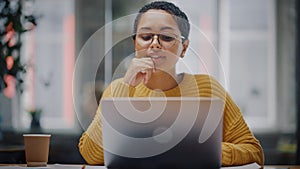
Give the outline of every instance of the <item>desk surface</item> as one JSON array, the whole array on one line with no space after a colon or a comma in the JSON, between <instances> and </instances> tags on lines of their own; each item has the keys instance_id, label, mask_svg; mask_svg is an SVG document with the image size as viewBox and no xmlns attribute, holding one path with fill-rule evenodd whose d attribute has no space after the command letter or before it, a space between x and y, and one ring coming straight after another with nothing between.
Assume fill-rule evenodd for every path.
<instances>
[{"instance_id":1,"label":"desk surface","mask_svg":"<svg viewBox=\"0 0 300 169\"><path fill-rule=\"evenodd\" d=\"M51 164L47 166L49 167L45 167L45 169L50 168L48 169L54 168L63 169L61 168L68 169L81 169L85 166L85 169L108 169L104 166L96 166L82 165L75 165L65 164L67 165L61 164ZM300 165L266 165L265 164L264 169L300 169ZM12 169L25 168L26 166L26 164L0 164L0 169L9 167L8 169ZM236 167L231 167L234 168Z\"/></svg>"},{"instance_id":2,"label":"desk surface","mask_svg":"<svg viewBox=\"0 0 300 169\"><path fill-rule=\"evenodd\" d=\"M284 168L289 169L300 169L300 165L278 165L274 166L270 165L266 165L265 167L264 165L264 169L286 169Z\"/></svg>"}]
</instances>

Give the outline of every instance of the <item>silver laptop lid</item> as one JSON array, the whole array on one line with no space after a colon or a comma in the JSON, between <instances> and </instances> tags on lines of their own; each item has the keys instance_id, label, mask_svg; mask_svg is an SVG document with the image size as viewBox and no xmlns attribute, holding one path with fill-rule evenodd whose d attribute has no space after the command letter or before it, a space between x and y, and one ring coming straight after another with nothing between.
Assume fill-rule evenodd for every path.
<instances>
[{"instance_id":1,"label":"silver laptop lid","mask_svg":"<svg viewBox=\"0 0 300 169\"><path fill-rule=\"evenodd\" d=\"M108 167L121 168L141 168L141 166L151 166L155 168L165 167L186 166L187 162L178 162L183 160L181 159L192 160L188 162L189 167L201 168L201 166L212 168L217 168L221 166L222 117L223 107L223 103L220 99L214 98L188 97L149 97L145 98L106 98L101 101L103 136L103 144L105 152L105 163Z\"/></svg>"}]
</instances>

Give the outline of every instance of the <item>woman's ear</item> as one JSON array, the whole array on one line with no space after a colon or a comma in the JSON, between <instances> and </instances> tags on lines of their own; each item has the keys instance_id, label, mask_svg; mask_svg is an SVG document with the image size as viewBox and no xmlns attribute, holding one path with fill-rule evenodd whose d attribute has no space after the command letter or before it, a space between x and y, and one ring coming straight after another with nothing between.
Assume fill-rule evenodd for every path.
<instances>
[{"instance_id":1,"label":"woman's ear","mask_svg":"<svg viewBox=\"0 0 300 169\"><path fill-rule=\"evenodd\" d=\"M134 47L135 50L136 48L136 42L135 38L132 38Z\"/></svg>"},{"instance_id":2,"label":"woman's ear","mask_svg":"<svg viewBox=\"0 0 300 169\"><path fill-rule=\"evenodd\" d=\"M183 45L183 47L180 57L183 58L187 49L189 45L189 40L188 39L184 41L182 45Z\"/></svg>"}]
</instances>

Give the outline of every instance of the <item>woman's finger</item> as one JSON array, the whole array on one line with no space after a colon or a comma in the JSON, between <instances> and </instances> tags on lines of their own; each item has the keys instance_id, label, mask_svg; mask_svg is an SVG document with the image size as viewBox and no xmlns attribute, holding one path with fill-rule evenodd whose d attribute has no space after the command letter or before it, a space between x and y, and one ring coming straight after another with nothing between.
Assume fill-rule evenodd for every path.
<instances>
[{"instance_id":1,"label":"woman's finger","mask_svg":"<svg viewBox=\"0 0 300 169\"><path fill-rule=\"evenodd\" d=\"M146 84L151 77L151 73L153 70L154 64L153 66L153 61L149 58L133 58L129 67L123 79L124 82L134 87L140 83L143 82Z\"/></svg>"},{"instance_id":2,"label":"woman's finger","mask_svg":"<svg viewBox=\"0 0 300 169\"><path fill-rule=\"evenodd\" d=\"M144 84L147 84L149 81L151 77L152 71L151 69L148 69L143 72L145 72L144 75Z\"/></svg>"}]
</instances>

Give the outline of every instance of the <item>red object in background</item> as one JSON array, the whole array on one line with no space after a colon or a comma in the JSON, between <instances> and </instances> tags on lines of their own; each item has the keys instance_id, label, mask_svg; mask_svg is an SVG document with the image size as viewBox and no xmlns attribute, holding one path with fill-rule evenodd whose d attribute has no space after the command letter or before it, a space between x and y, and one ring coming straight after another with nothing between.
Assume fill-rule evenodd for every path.
<instances>
[{"instance_id":1,"label":"red object in background","mask_svg":"<svg viewBox=\"0 0 300 169\"><path fill-rule=\"evenodd\" d=\"M12 22L10 22L9 25L8 25L6 30L7 32L5 36L5 40L6 42L10 41L13 37L15 33L15 29L14 31Z\"/></svg>"},{"instance_id":2,"label":"red object in background","mask_svg":"<svg viewBox=\"0 0 300 169\"><path fill-rule=\"evenodd\" d=\"M15 86L15 78L11 75L6 75L4 78L5 83L6 81L7 86L4 90L4 92L3 90L5 96L9 98L11 98L15 95L16 91Z\"/></svg>"},{"instance_id":3,"label":"red object in background","mask_svg":"<svg viewBox=\"0 0 300 169\"><path fill-rule=\"evenodd\" d=\"M12 56L8 56L6 59L6 61L7 69L10 70L12 69L14 64L14 60Z\"/></svg>"}]
</instances>

